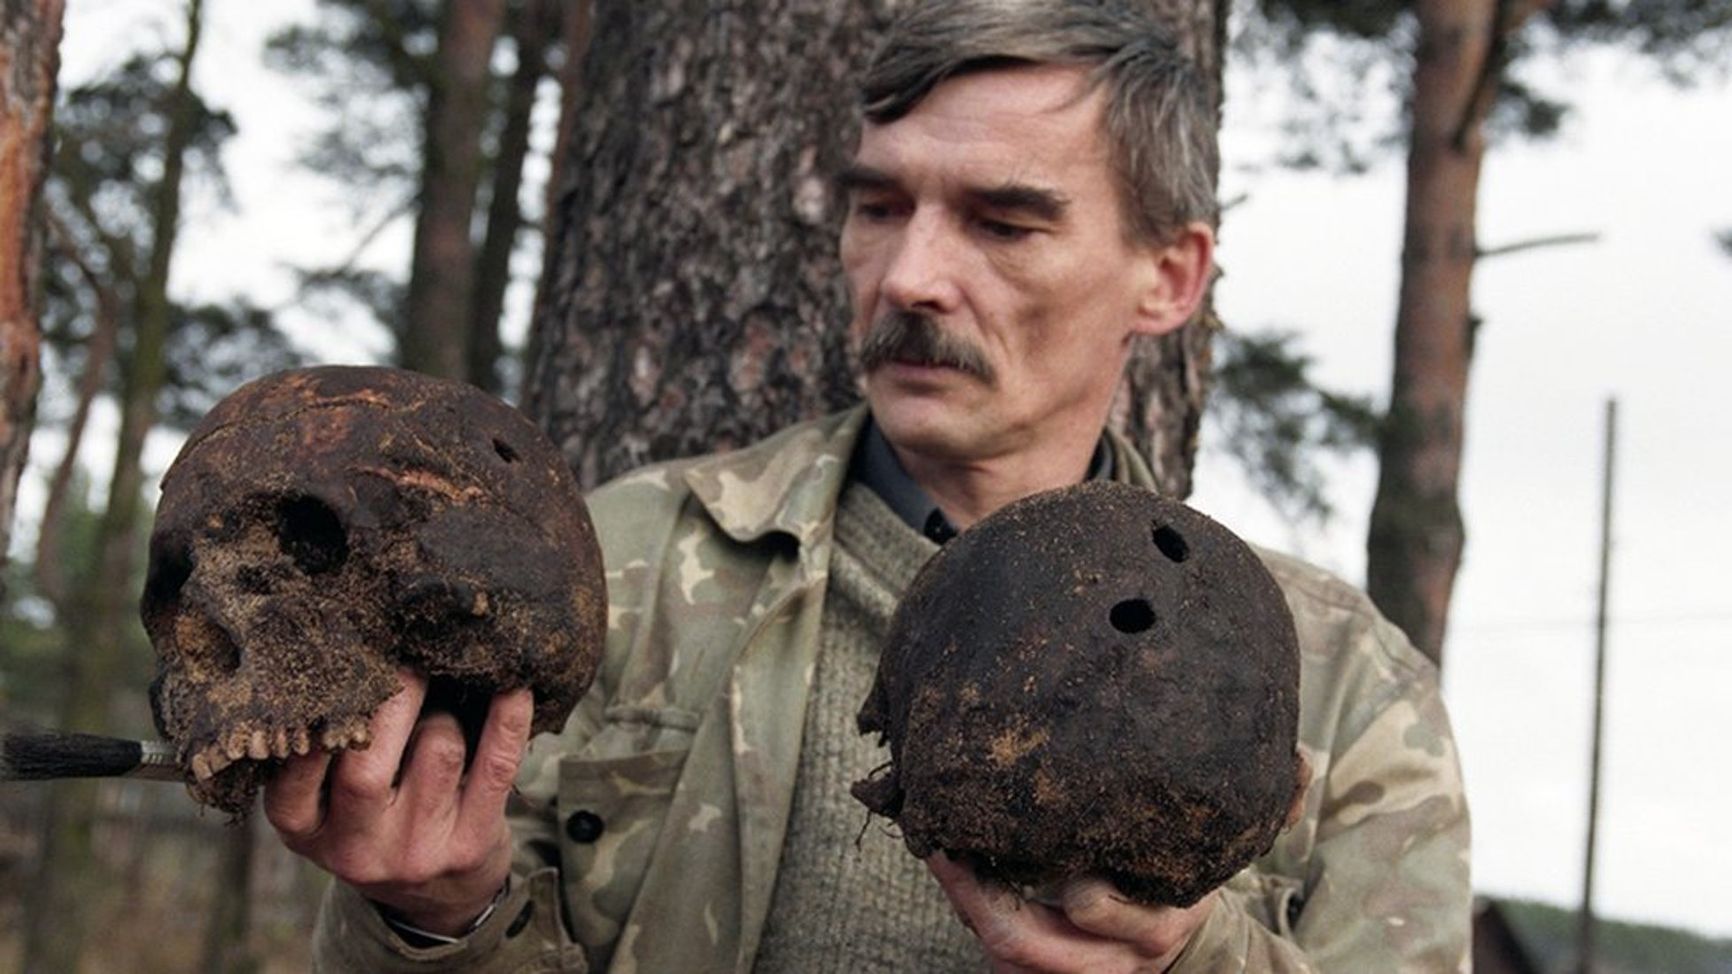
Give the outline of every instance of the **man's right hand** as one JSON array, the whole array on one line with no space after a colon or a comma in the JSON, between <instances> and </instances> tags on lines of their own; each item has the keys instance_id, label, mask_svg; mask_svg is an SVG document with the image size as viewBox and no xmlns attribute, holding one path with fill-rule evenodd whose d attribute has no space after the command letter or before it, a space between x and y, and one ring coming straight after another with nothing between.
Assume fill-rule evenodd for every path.
<instances>
[{"instance_id":1,"label":"man's right hand","mask_svg":"<svg viewBox=\"0 0 1732 974\"><path fill-rule=\"evenodd\" d=\"M526 747L533 716L532 692L524 688L494 697L474 758L465 770L466 745L458 721L448 713L419 714L428 688L425 678L402 670L403 689L379 708L371 722L371 745L365 750L315 753L289 760L265 788L264 811L287 847L335 875L410 925L432 933L461 935L486 909L509 877L512 837L503 811Z\"/></svg>"}]
</instances>

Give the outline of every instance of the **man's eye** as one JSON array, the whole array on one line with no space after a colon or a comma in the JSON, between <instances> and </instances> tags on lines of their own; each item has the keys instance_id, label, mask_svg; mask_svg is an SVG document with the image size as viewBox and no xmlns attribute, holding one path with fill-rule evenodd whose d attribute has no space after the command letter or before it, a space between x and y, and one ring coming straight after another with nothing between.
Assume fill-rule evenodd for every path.
<instances>
[{"instance_id":1,"label":"man's eye","mask_svg":"<svg viewBox=\"0 0 1732 974\"><path fill-rule=\"evenodd\" d=\"M1007 242L1021 240L1033 234L1034 230L1028 227L993 219L980 219L977 224L982 233L993 239Z\"/></svg>"},{"instance_id":2,"label":"man's eye","mask_svg":"<svg viewBox=\"0 0 1732 974\"><path fill-rule=\"evenodd\" d=\"M880 221L890 219L895 214L895 208L890 204L882 201L858 200L853 205L853 214L858 218L869 221Z\"/></svg>"}]
</instances>

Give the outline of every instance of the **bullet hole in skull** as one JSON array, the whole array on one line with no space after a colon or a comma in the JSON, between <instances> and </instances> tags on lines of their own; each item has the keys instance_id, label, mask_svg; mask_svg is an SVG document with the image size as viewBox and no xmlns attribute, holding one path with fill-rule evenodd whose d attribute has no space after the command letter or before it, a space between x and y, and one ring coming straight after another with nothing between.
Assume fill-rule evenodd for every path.
<instances>
[{"instance_id":1,"label":"bullet hole in skull","mask_svg":"<svg viewBox=\"0 0 1732 974\"><path fill-rule=\"evenodd\" d=\"M1181 504L1129 485L1093 482L1023 499L978 522L941 548L920 571L896 611L871 693L859 713L859 728L888 744L890 761L852 789L867 809L895 820L910 852L921 858L941 850L990 878L1015 886L1042 886L1082 875L1104 876L1137 902L1188 906L1269 849L1303 787L1304 765L1297 750L1298 650L1294 627L1281 591L1256 554L1230 531ZM1150 523L1155 544L1165 558L1150 558Z\"/></svg>"}]
</instances>

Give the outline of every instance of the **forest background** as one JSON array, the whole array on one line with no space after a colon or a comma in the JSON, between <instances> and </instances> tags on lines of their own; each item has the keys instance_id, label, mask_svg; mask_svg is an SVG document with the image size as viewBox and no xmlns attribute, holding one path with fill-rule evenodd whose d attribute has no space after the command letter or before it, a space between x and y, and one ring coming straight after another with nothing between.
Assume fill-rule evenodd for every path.
<instances>
[{"instance_id":1,"label":"forest background","mask_svg":"<svg viewBox=\"0 0 1732 974\"><path fill-rule=\"evenodd\" d=\"M1602 400L1617 394L1623 408L1598 890L1602 912L1732 936L1718 878L1732 869L1732 846L1720 833L1732 788L1703 758L1732 727L1719 696L1732 681L1732 614L1719 557L1732 539L1732 506L1723 502L1732 435L1732 392L1720 375L1729 356L1732 101L1723 72L1618 45L1545 44L1522 65L1535 113L1501 122L1479 187L1480 249L1567 234L1593 238L1481 261L1472 296L1479 324L1467 412L1462 500L1470 540L1451 608L1444 685L1459 735L1475 818L1475 879L1481 891L1570 904L1580 893L1590 717ZM1305 50L1268 43L1252 14L1239 14L1225 70L1222 265L1215 310L1229 328L1215 355L1227 382L1279 351L1311 384L1218 396L1203 431L1192 502L1249 537L1362 580L1377 462L1373 449L1353 446L1358 407L1387 404L1402 241L1403 28L1330 35ZM441 345L385 328L416 258L416 139L403 136L401 113L423 102L372 100L330 61L295 61L284 28L338 23L346 3L209 3L188 84L207 109L186 145L189 176L167 283L181 330L163 413L181 422L245 377L291 361L391 361ZM113 267L62 259L52 274L66 290L60 345L50 342L31 462L21 484L0 674L4 716L43 721L69 635L35 574L45 495L64 451L103 298L91 283ZM131 64L138 53L185 51L186 10L163 0L75 0L67 7L61 97L135 71L133 92L173 89L172 58ZM522 184L506 191L524 205L510 288L501 291L497 388L515 397L541 257L538 225L561 104L557 50L531 87ZM93 401L75 472L65 560L73 564L104 513L121 413L106 390ZM211 842L174 788L133 785L100 793L108 823L127 816ZM108 139L163 140L173 126L102 127L115 118L149 118L117 88L59 113L63 128L83 120ZM149 652L136 638L104 659L124 678L112 725L138 732ZM270 860L251 879L263 902L297 903L318 881ZM106 830L132 890L158 875L145 833ZM161 881L194 943L207 927L197 869ZM84 173L110 181L108 203L148 220L149 202L115 187L159 178L142 147L139 166ZM507 36L482 59L497 77L489 111L508 103L517 50ZM179 442L170 427L142 442L143 497ZM24 876L37 840L25 825L8 832L7 876ZM307 917L291 905L253 918L291 941ZM1520 130L1546 127L1543 93L1568 106L1547 139ZM490 146L510 141L501 115L492 115ZM337 118L347 124L351 145L326 138ZM1244 448L1287 440L1296 454ZM483 238L484 207L463 214ZM556 16L538 29L550 39L564 31ZM124 921L93 936L118 943Z\"/></svg>"}]
</instances>

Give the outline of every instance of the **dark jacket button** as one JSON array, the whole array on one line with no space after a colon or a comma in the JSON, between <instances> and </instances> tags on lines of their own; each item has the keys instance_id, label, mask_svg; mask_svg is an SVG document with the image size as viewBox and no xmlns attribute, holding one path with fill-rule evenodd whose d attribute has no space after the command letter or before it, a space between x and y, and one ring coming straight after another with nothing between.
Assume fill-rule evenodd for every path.
<instances>
[{"instance_id":1,"label":"dark jacket button","mask_svg":"<svg viewBox=\"0 0 1732 974\"><path fill-rule=\"evenodd\" d=\"M566 821L566 834L574 842L581 844L594 843L605 831L605 823L599 816L588 810L580 810L573 813Z\"/></svg>"}]
</instances>

